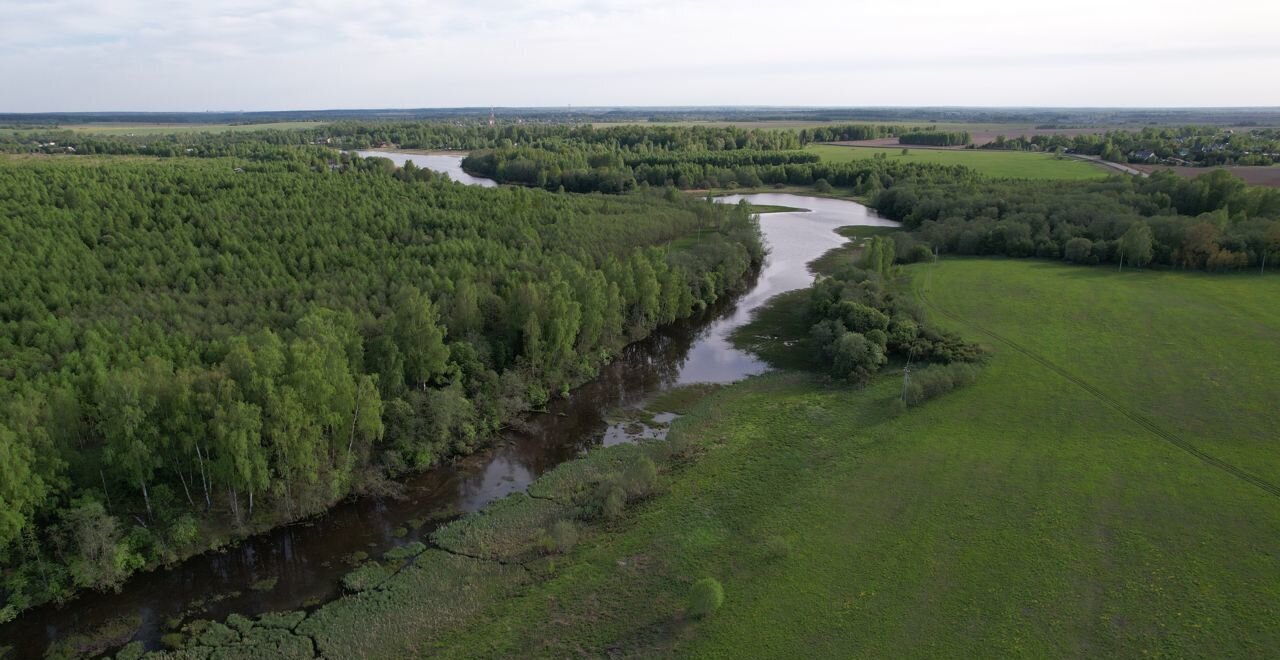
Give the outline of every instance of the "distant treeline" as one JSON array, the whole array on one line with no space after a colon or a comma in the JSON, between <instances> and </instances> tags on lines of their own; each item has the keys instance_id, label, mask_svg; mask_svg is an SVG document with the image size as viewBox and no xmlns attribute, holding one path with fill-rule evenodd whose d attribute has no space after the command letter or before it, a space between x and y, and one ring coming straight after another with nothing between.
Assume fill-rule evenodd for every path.
<instances>
[{"instance_id":1,"label":"distant treeline","mask_svg":"<svg viewBox=\"0 0 1280 660\"><path fill-rule=\"evenodd\" d=\"M1001 135L981 148L1049 152L1058 151L1099 156L1108 161L1135 164L1156 163L1197 166L1272 165L1280 162L1280 129L1227 129L1199 126L1160 128L1150 127L1137 131L1109 131L1104 133L1071 136L1057 135L1041 135L1007 138Z\"/></svg>"},{"instance_id":2,"label":"distant treeline","mask_svg":"<svg viewBox=\"0 0 1280 660\"><path fill-rule=\"evenodd\" d=\"M642 184L683 188L700 187L718 187L733 182L748 186L760 185L765 182L781 183L793 180L800 185L814 183L814 171L825 173L829 166L821 164L816 154L802 151L769 151L747 150L704 152L663 152L640 154L574 149L553 150L529 148L507 148L473 152L463 160L463 166L468 172L504 182L577 192L625 192Z\"/></svg>"},{"instance_id":3,"label":"distant treeline","mask_svg":"<svg viewBox=\"0 0 1280 660\"><path fill-rule=\"evenodd\" d=\"M758 230L746 210L665 193L619 197L558 195L524 188L484 189L445 183L442 175L381 159L361 159L315 148L293 149L229 142L236 149L270 155L260 160L184 158L147 162L47 158L0 163L0 375L0 622L34 602L62 598L78 587L111 588L141 567L171 561L226 541L233 530L256 530L313 513L356 491L378 487L388 475L429 466L470 450L517 415L585 380L624 345L660 325L699 311L742 284L764 256Z\"/></svg>"},{"instance_id":4,"label":"distant treeline","mask_svg":"<svg viewBox=\"0 0 1280 660\"><path fill-rule=\"evenodd\" d=\"M903 133L898 135L899 144L907 145L948 146L962 146L970 143L970 136L968 132L917 131Z\"/></svg>"},{"instance_id":5,"label":"distant treeline","mask_svg":"<svg viewBox=\"0 0 1280 660\"><path fill-rule=\"evenodd\" d=\"M312 128L288 130L232 131L162 135L146 134L131 136L92 134L65 130L0 132L0 152L62 152L72 146L77 154L103 154L177 156L253 156L252 151L263 153L272 146L313 145L343 149L365 149L392 146L411 149L472 150L491 148L533 147L551 149L584 148L632 153L721 151L726 150L796 150L805 144L795 131L752 129L729 127L652 127L629 125L597 128L587 125L510 124L495 126L477 123L415 122L337 122Z\"/></svg>"},{"instance_id":6,"label":"distant treeline","mask_svg":"<svg viewBox=\"0 0 1280 660\"><path fill-rule=\"evenodd\" d=\"M241 124L298 121L414 121L487 122L491 114L501 123L533 122L576 123L603 122L712 122L735 121L874 122L878 123L917 122L1024 123L1035 125L1084 125L1209 124L1224 126L1280 125L1280 111L1270 108L1129 108L1123 109L1051 108L912 107L834 108L811 107L777 108L727 107L497 107L455 108L391 108L226 112L0 113L0 122L16 124L73 124L127 122L191 124L212 123Z\"/></svg>"},{"instance_id":7,"label":"distant treeline","mask_svg":"<svg viewBox=\"0 0 1280 660\"><path fill-rule=\"evenodd\" d=\"M1267 228L1280 216L1272 201L1280 192L1250 189L1231 176L1215 174L1189 182L1157 176L1145 182L1120 178L1094 183L991 181L965 168L874 160L845 163L815 162L813 155L799 150L807 142L841 137L862 138L901 133L900 127L860 125L833 126L798 131L696 126L580 126L459 124L440 122L340 122L312 129L128 138L78 137L77 153L145 153L170 156L239 156L264 161L290 158L296 144L313 158L332 157L331 147L349 149L391 144L424 148L465 148L473 151L463 164L469 171L505 182L565 191L622 193L642 187L715 188L778 185L840 187L866 197L892 217L903 219L920 231L915 235L946 251L970 254L1037 255L1086 262L1118 262L1122 256L1120 227L1140 220L1153 230L1152 264L1217 269L1264 265ZM1072 150L1121 160L1123 148L1170 141L1191 146L1227 135L1203 128L1186 127L1076 136L1035 136L1026 144L1071 146ZM1189 229L1203 213L1216 213L1212 231L1203 227L1195 234L1209 243L1198 250L1182 246ZM0 135L0 149L31 149L31 139ZM1269 138L1275 131L1233 132L1227 142ZM943 131L915 131L929 136L947 136ZM926 239L924 222L931 221Z\"/></svg>"}]
</instances>

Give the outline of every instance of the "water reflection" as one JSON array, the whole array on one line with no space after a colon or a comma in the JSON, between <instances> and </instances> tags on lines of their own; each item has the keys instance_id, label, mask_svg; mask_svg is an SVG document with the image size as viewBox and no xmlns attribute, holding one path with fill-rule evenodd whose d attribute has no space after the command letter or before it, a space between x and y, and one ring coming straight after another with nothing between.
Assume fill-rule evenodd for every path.
<instances>
[{"instance_id":1,"label":"water reflection","mask_svg":"<svg viewBox=\"0 0 1280 660\"><path fill-rule=\"evenodd\" d=\"M469 185L475 185L483 187L494 187L498 185L494 180L482 177L476 177L466 173L461 167L462 154L450 153L421 153L389 152L372 150L355 152L364 157L377 157L388 158L399 166L403 166L407 161L411 161L418 167L448 174L452 180Z\"/></svg>"}]
</instances>

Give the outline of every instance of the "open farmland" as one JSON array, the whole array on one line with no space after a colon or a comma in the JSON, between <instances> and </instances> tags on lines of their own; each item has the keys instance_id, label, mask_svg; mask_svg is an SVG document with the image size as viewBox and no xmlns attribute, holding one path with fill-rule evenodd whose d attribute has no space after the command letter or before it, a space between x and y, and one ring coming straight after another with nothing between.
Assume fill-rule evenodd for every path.
<instances>
[{"instance_id":1,"label":"open farmland","mask_svg":"<svg viewBox=\"0 0 1280 660\"><path fill-rule=\"evenodd\" d=\"M1075 180L1103 178L1109 174L1104 168L1088 163L1071 159L1059 159L1049 154L1006 151L925 149L909 147L906 155L902 154L903 147L885 148L853 147L826 145L810 145L806 149L818 154L824 161L841 162L870 159L881 153L889 160L920 163L935 163L947 165L964 165L989 176L1032 179L1062 179Z\"/></svg>"}]
</instances>

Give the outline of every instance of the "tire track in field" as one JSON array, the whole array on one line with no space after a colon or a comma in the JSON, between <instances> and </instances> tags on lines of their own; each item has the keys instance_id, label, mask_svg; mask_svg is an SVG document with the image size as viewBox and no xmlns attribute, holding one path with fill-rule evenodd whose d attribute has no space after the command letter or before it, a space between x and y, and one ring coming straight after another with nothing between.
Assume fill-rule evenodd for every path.
<instances>
[{"instance_id":1,"label":"tire track in field","mask_svg":"<svg viewBox=\"0 0 1280 660\"><path fill-rule=\"evenodd\" d=\"M1233 464L1218 458L1199 449L1183 438L1162 428L1149 418L1129 408L1086 381L1077 377L1051 361L990 329L948 310L933 302L924 290L927 285L914 287L919 298L930 308L953 320L971 327L1022 354L1089 393L1104 404L1163 440L1207 464L1259 488L1273 496L1280 497L1280 487Z\"/></svg>"}]
</instances>

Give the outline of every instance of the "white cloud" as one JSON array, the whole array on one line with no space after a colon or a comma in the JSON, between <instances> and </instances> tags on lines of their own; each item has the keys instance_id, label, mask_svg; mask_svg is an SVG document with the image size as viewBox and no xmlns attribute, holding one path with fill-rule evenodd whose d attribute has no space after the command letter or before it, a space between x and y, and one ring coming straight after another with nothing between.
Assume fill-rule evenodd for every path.
<instances>
[{"instance_id":1,"label":"white cloud","mask_svg":"<svg viewBox=\"0 0 1280 660\"><path fill-rule=\"evenodd\" d=\"M0 111L275 109L350 107L732 104L799 105L1280 105L1280 87L1273 85L1280 54L1273 27L1280 24L1280 3L1224 0L1209 7L1184 0L1021 2L1014 0L855 2L801 0L763 5L726 1L506 0L478 3L459 0L275 0L192 3L167 0L0 0Z\"/></svg>"}]
</instances>

